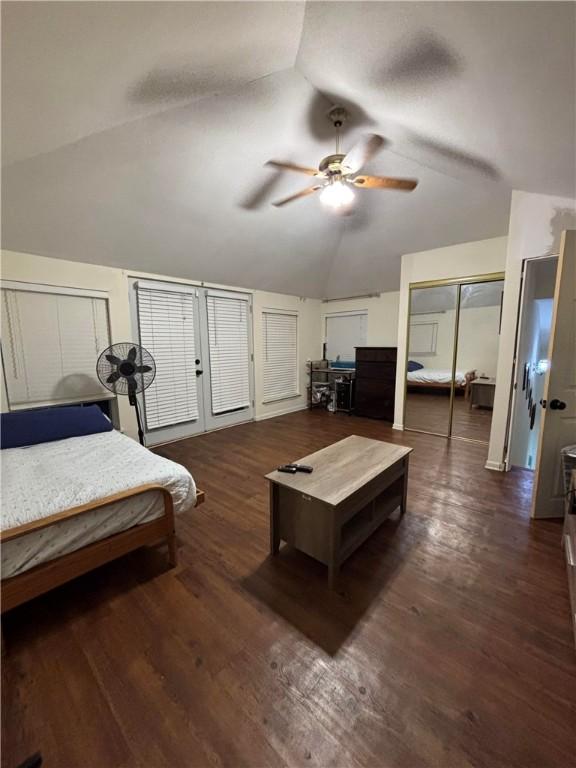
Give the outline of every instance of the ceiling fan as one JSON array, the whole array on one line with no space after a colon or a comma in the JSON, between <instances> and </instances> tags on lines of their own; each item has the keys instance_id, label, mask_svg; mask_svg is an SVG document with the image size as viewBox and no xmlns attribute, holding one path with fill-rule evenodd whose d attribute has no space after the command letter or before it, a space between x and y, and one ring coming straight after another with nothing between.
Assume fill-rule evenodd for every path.
<instances>
[{"instance_id":1,"label":"ceiling fan","mask_svg":"<svg viewBox=\"0 0 576 768\"><path fill-rule=\"evenodd\" d=\"M376 134L367 134L358 141L347 154L340 153L340 130L348 116L346 110L341 107L333 107L327 115L334 125L336 133L336 152L322 159L317 169L302 166L288 162L270 160L265 164L280 170L289 170L315 177L320 182L284 199L274 202L274 206L279 207L320 191L320 199L323 204L337 212L344 212L349 209L355 198L353 187L371 189L393 189L411 192L418 184L418 180L364 175L357 175L361 168L383 147L384 139Z\"/></svg>"}]
</instances>

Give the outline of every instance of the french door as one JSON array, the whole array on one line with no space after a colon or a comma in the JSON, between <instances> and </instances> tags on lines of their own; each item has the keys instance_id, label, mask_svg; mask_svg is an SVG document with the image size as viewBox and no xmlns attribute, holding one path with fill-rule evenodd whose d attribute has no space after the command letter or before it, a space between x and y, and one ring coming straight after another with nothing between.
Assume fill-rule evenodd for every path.
<instances>
[{"instance_id":1,"label":"french door","mask_svg":"<svg viewBox=\"0 0 576 768\"><path fill-rule=\"evenodd\" d=\"M251 295L238 292L208 289L181 284L147 280L133 280L131 286L131 305L134 336L152 355L156 364L156 375L152 384L139 398L143 418L146 444L151 445L192 436L196 434L253 419L253 366L251 312Z\"/></svg>"}]
</instances>

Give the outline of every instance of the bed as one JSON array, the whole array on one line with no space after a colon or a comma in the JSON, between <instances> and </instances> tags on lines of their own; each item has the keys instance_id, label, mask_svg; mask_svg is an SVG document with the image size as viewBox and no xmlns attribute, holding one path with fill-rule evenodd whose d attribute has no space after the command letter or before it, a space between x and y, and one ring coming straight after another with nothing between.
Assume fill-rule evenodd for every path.
<instances>
[{"instance_id":1,"label":"bed","mask_svg":"<svg viewBox=\"0 0 576 768\"><path fill-rule=\"evenodd\" d=\"M407 375L407 383L409 390L416 388L433 388L446 390L450 390L452 379L452 370L444 369L437 369L424 367L417 370L408 372ZM454 373L455 389L464 391L465 398L467 399L469 395L470 383L477 378L475 370L467 371L457 371Z\"/></svg>"},{"instance_id":2,"label":"bed","mask_svg":"<svg viewBox=\"0 0 576 768\"><path fill-rule=\"evenodd\" d=\"M193 478L185 468L151 452L120 432L113 430L0 451L2 478L2 530L0 535L2 566L2 612L138 547L167 542L170 565L176 565L174 516L203 501L204 494L197 490Z\"/></svg>"}]
</instances>

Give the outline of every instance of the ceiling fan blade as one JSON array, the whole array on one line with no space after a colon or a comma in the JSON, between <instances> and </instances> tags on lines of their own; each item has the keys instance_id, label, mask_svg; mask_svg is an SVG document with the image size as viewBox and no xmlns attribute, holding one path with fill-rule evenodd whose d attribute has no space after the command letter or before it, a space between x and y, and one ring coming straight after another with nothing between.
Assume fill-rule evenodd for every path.
<instances>
[{"instance_id":1,"label":"ceiling fan blade","mask_svg":"<svg viewBox=\"0 0 576 768\"><path fill-rule=\"evenodd\" d=\"M384 140L381 136L374 134L366 134L358 141L346 155L342 161L342 165L350 171L354 173L358 171L381 149L384 144Z\"/></svg>"},{"instance_id":2,"label":"ceiling fan blade","mask_svg":"<svg viewBox=\"0 0 576 768\"><path fill-rule=\"evenodd\" d=\"M105 357L107 361L114 365L119 365L122 361L121 359L115 356L110 354L106 354Z\"/></svg>"},{"instance_id":3,"label":"ceiling fan blade","mask_svg":"<svg viewBox=\"0 0 576 768\"><path fill-rule=\"evenodd\" d=\"M355 178L352 182L354 186L375 189L395 189L407 191L411 191L416 188L418 181L411 179L403 179L387 177L368 176L364 175Z\"/></svg>"},{"instance_id":4,"label":"ceiling fan blade","mask_svg":"<svg viewBox=\"0 0 576 768\"><path fill-rule=\"evenodd\" d=\"M301 173L312 176L324 176L321 172L316 169L311 168L298 165L291 163L282 162L271 160L266 162L265 166L270 166L280 170L289 170Z\"/></svg>"},{"instance_id":5,"label":"ceiling fan blade","mask_svg":"<svg viewBox=\"0 0 576 768\"><path fill-rule=\"evenodd\" d=\"M135 372L138 373L144 373L149 372L152 370L151 366L145 365L141 365L136 367Z\"/></svg>"},{"instance_id":6,"label":"ceiling fan blade","mask_svg":"<svg viewBox=\"0 0 576 768\"><path fill-rule=\"evenodd\" d=\"M276 207L280 207L293 201L306 196L312 194L318 190L321 189L322 185L318 185L311 187L307 188L293 195L272 203Z\"/></svg>"},{"instance_id":7,"label":"ceiling fan blade","mask_svg":"<svg viewBox=\"0 0 576 768\"><path fill-rule=\"evenodd\" d=\"M127 357L128 361L133 362L136 360L137 354L137 350L135 346L128 351Z\"/></svg>"},{"instance_id":8,"label":"ceiling fan blade","mask_svg":"<svg viewBox=\"0 0 576 768\"><path fill-rule=\"evenodd\" d=\"M120 379L121 375L118 371L115 371L108 376L106 380L107 383L113 383Z\"/></svg>"}]
</instances>

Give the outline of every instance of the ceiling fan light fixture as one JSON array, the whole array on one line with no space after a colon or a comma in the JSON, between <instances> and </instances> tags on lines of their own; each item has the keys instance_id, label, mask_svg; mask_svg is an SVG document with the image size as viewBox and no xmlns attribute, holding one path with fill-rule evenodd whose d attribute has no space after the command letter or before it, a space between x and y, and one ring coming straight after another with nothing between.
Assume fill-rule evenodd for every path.
<instances>
[{"instance_id":1,"label":"ceiling fan light fixture","mask_svg":"<svg viewBox=\"0 0 576 768\"><path fill-rule=\"evenodd\" d=\"M355 195L352 189L347 183L340 180L335 180L325 186L320 193L320 200L322 204L328 208L335 210L340 210L348 208L354 202Z\"/></svg>"}]
</instances>

